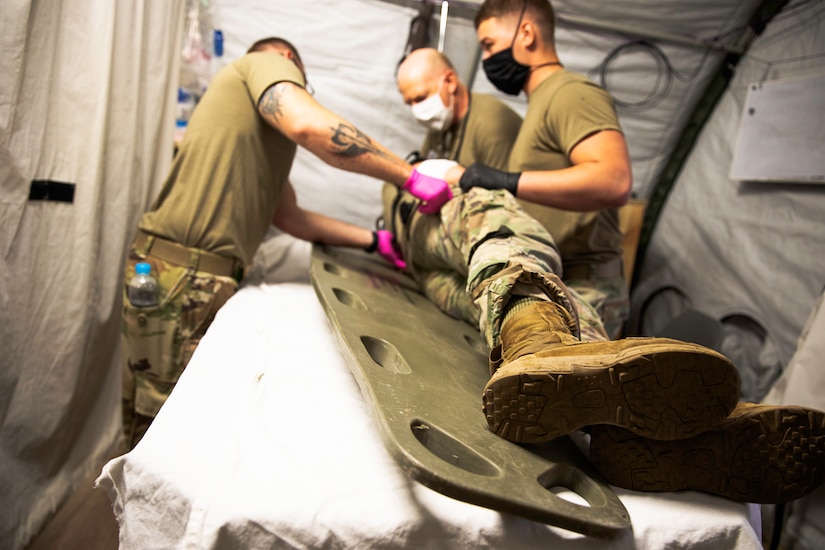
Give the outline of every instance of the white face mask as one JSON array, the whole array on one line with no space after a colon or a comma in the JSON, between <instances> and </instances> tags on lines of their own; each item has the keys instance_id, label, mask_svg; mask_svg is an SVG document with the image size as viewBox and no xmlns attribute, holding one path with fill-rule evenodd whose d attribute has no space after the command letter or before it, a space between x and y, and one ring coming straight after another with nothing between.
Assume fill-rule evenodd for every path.
<instances>
[{"instance_id":1,"label":"white face mask","mask_svg":"<svg viewBox=\"0 0 825 550\"><path fill-rule=\"evenodd\" d=\"M444 81L442 81L437 92L424 100L411 106L412 114L419 123L433 131L442 132L451 124L453 116L453 101L451 96L450 106L445 106L440 96L440 91Z\"/></svg>"}]
</instances>

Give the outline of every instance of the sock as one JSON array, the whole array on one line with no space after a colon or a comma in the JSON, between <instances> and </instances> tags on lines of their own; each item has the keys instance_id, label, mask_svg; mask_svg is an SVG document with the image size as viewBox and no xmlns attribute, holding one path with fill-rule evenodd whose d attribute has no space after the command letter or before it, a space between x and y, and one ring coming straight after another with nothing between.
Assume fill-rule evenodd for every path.
<instances>
[{"instance_id":1,"label":"sock","mask_svg":"<svg viewBox=\"0 0 825 550\"><path fill-rule=\"evenodd\" d=\"M526 308L535 303L545 301L538 298L527 296L512 296L507 304L502 321L502 326L506 323L513 314Z\"/></svg>"}]
</instances>

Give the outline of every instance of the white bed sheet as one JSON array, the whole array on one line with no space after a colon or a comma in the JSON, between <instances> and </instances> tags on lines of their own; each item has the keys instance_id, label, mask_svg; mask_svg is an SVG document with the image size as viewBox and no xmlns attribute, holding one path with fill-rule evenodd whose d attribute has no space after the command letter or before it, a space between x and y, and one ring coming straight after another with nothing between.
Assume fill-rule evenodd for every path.
<instances>
[{"instance_id":1,"label":"white bed sheet","mask_svg":"<svg viewBox=\"0 0 825 550\"><path fill-rule=\"evenodd\" d=\"M694 492L653 495L616 489L633 521L633 533L614 541L600 540L448 498L407 478L385 450L366 403L339 350L321 306L308 281L268 284L262 278L258 284L245 286L221 310L160 414L135 449L106 463L97 484L109 492L120 526L120 548L494 548L653 549L681 547L761 549L758 507Z\"/></svg>"}]
</instances>

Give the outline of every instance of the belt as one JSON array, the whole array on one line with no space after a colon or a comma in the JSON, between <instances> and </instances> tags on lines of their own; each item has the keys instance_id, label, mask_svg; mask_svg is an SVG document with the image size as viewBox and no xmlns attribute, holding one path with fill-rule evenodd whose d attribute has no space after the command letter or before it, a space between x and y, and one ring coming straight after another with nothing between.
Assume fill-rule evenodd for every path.
<instances>
[{"instance_id":1,"label":"belt","mask_svg":"<svg viewBox=\"0 0 825 550\"><path fill-rule=\"evenodd\" d=\"M243 265L241 261L235 258L224 256L196 248L190 248L164 238L138 231L134 244L135 249L144 254L150 254L157 258L179 266L191 267L197 271L201 271L220 276L226 276L241 280L243 273Z\"/></svg>"},{"instance_id":2,"label":"belt","mask_svg":"<svg viewBox=\"0 0 825 550\"><path fill-rule=\"evenodd\" d=\"M623 276L623 263L622 258L615 258L606 262L590 264L564 265L563 270L564 280L600 278L613 278Z\"/></svg>"}]
</instances>

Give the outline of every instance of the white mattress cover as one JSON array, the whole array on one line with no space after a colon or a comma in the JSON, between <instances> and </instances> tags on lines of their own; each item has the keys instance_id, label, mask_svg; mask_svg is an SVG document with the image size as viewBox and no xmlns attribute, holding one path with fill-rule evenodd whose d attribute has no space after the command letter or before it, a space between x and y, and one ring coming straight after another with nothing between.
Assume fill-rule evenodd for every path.
<instances>
[{"instance_id":1,"label":"white mattress cover","mask_svg":"<svg viewBox=\"0 0 825 550\"><path fill-rule=\"evenodd\" d=\"M458 501L431 490L406 477L385 450L366 403L337 346L336 341L312 287L307 281L270 284L259 278L258 284L245 286L220 311L174 391L142 441L132 451L105 464L97 483L110 494L120 526L120 548L509 548L636 548L692 547L761 549L759 508L696 492L655 494L616 490L633 520L633 533L614 541L601 540Z\"/></svg>"}]
</instances>

